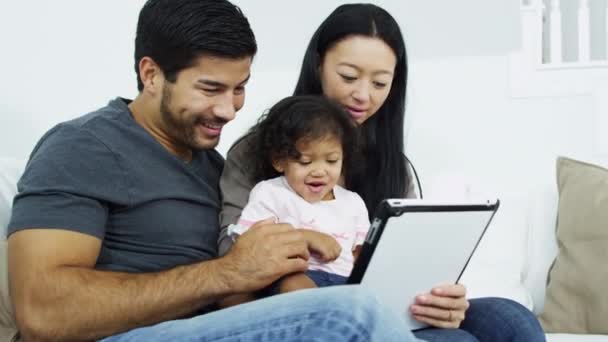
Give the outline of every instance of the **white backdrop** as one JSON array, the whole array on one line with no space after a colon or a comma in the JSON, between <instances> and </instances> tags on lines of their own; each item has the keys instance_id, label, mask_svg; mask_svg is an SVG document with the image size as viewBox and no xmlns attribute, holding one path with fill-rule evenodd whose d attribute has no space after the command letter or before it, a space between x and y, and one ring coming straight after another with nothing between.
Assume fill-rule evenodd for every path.
<instances>
[{"instance_id":1,"label":"white backdrop","mask_svg":"<svg viewBox=\"0 0 608 342\"><path fill-rule=\"evenodd\" d=\"M405 0L372 1L389 10L402 25L409 50L411 65L407 113L408 150L425 182L444 173L463 175L472 184L493 192L501 192L542 183L554 183L554 161L556 155L563 154L587 159L592 158L592 100L588 97L512 99L508 95L507 54L520 46L518 1L493 0L433 1ZM100 107L116 96L132 97L137 93L133 66L133 44L137 15L144 0L24 0L18 1L0 0L0 76L0 156L25 159L39 137L54 124L80 115ZM224 153L232 142L252 124L263 110L292 91L306 43L317 26L342 1L332 0L289 1L285 0L237 0L238 4L249 18L257 37L260 51L256 58L244 108L224 132L219 150Z\"/></svg>"}]
</instances>

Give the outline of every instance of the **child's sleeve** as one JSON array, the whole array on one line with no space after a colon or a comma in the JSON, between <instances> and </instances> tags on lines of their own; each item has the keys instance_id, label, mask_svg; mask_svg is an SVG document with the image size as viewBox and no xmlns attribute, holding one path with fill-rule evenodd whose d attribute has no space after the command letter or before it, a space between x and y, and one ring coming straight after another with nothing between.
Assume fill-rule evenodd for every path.
<instances>
[{"instance_id":1,"label":"child's sleeve","mask_svg":"<svg viewBox=\"0 0 608 342\"><path fill-rule=\"evenodd\" d=\"M254 224L259 221L271 218L277 220L277 211L272 189L266 182L260 182L251 191L248 202L242 212L237 224L232 226L229 230L229 235L241 235Z\"/></svg>"},{"instance_id":2,"label":"child's sleeve","mask_svg":"<svg viewBox=\"0 0 608 342\"><path fill-rule=\"evenodd\" d=\"M358 246L363 245L368 231L370 226L367 209L364 202L360 196L356 195L356 204L355 208L357 208L356 215L355 224L356 232L354 244L352 248L354 249Z\"/></svg>"}]
</instances>

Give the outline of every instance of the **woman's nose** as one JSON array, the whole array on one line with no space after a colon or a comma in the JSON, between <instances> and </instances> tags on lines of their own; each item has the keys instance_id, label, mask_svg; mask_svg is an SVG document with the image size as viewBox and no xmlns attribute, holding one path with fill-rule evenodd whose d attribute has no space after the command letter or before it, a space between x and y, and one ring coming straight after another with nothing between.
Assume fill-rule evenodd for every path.
<instances>
[{"instance_id":1,"label":"woman's nose","mask_svg":"<svg viewBox=\"0 0 608 342\"><path fill-rule=\"evenodd\" d=\"M361 82L358 82L352 94L353 98L359 102L363 102L364 103L368 101L370 96L370 91L368 82L363 81L359 81Z\"/></svg>"}]
</instances>

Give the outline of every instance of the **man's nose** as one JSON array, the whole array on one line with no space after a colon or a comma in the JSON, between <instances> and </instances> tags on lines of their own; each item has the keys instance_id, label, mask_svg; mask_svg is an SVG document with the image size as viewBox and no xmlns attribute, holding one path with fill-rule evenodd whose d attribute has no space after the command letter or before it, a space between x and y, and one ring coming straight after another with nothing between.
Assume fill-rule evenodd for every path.
<instances>
[{"instance_id":1,"label":"man's nose","mask_svg":"<svg viewBox=\"0 0 608 342\"><path fill-rule=\"evenodd\" d=\"M213 112L216 117L220 118L226 122L230 121L234 119L236 114L236 107L234 101L234 96L231 94L226 94L219 99L218 103L215 104Z\"/></svg>"}]
</instances>

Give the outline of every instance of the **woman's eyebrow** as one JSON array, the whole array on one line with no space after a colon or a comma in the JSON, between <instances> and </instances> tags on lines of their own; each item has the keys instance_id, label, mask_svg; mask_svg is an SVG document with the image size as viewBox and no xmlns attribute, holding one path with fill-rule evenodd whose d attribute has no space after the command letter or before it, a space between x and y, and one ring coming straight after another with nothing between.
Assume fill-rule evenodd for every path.
<instances>
[{"instance_id":1,"label":"woman's eyebrow","mask_svg":"<svg viewBox=\"0 0 608 342\"><path fill-rule=\"evenodd\" d=\"M354 64L346 62L342 62L337 65L350 67L356 69L357 71L361 71L361 68ZM375 75L382 74L393 75L393 72L389 70L381 69L380 70L376 70L372 72Z\"/></svg>"}]
</instances>

